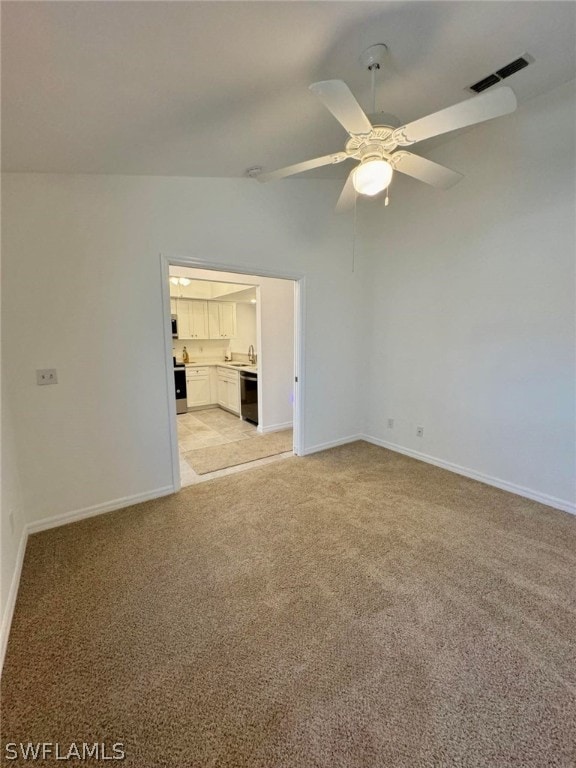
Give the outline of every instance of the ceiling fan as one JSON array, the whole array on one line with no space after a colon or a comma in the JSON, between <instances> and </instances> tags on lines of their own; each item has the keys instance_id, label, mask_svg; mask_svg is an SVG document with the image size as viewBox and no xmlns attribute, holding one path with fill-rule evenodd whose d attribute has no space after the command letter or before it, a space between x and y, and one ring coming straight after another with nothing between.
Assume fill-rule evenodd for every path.
<instances>
[{"instance_id":1,"label":"ceiling fan","mask_svg":"<svg viewBox=\"0 0 576 768\"><path fill-rule=\"evenodd\" d=\"M388 188L395 170L438 188L447 189L461 180L462 174L402 149L432 137L472 125L513 112L518 104L511 88L505 86L473 97L399 127L371 123L346 84L339 79L313 83L309 88L350 134L344 150L265 173L260 173L255 177L262 183L286 177L326 165L335 164L351 159L361 161L349 174L336 207L339 211L354 206L357 194L374 196ZM372 85L374 95L374 70L379 68L386 46L381 44L367 49L360 59L373 74Z\"/></svg>"}]
</instances>

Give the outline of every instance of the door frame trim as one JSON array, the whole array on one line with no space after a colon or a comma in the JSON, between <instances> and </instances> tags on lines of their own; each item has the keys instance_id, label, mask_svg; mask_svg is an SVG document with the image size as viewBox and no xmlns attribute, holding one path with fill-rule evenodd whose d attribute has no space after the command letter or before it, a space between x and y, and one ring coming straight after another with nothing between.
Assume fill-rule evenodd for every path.
<instances>
[{"instance_id":1,"label":"door frame trim","mask_svg":"<svg viewBox=\"0 0 576 768\"><path fill-rule=\"evenodd\" d=\"M216 272L224 272L250 276L290 280L294 282L294 422L294 439L293 450L296 455L304 455L305 438L304 400L305 364L306 278L303 273L244 264L221 263L178 252L178 253L160 253L160 271L162 304L165 334L164 332L167 407L169 416L169 433L174 491L178 491L181 487L176 412L173 406L173 393L174 383L169 281L169 266L196 268Z\"/></svg>"}]
</instances>

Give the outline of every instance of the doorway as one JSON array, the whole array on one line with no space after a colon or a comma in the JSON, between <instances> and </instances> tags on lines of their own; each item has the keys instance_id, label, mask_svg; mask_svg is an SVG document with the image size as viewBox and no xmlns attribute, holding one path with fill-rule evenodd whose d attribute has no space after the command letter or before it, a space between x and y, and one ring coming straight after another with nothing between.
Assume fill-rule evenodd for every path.
<instances>
[{"instance_id":1,"label":"doorway","mask_svg":"<svg viewBox=\"0 0 576 768\"><path fill-rule=\"evenodd\" d=\"M166 373L169 396L169 423L174 489L218 476L245 470L302 452L302 388L303 276L273 273L268 270L211 264L180 256L161 258L162 291L165 323ZM175 377L186 381L185 393L176 394Z\"/></svg>"}]
</instances>

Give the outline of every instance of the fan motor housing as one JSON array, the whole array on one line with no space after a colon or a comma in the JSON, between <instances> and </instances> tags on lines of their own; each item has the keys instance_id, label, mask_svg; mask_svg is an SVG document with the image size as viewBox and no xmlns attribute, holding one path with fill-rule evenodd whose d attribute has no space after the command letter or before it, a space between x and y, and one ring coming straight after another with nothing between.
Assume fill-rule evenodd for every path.
<instances>
[{"instance_id":1,"label":"fan motor housing","mask_svg":"<svg viewBox=\"0 0 576 768\"><path fill-rule=\"evenodd\" d=\"M389 126L376 126L370 133L359 135L352 135L346 145L345 150L349 156L360 159L372 156L380 158L386 157L389 152L396 148L397 142L393 136L395 128Z\"/></svg>"}]
</instances>

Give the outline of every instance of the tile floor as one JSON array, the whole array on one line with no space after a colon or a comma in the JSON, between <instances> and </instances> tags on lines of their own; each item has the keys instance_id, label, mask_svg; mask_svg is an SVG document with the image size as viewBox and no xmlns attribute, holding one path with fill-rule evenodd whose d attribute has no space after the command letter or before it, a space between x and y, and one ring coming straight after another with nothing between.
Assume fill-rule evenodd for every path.
<instances>
[{"instance_id":1,"label":"tile floor","mask_svg":"<svg viewBox=\"0 0 576 768\"><path fill-rule=\"evenodd\" d=\"M182 457L183 453L199 448L224 444L257 435L257 430L255 426L220 408L212 408L177 415L177 420L180 461L181 485L185 486L253 468L292 456L294 452L288 452L264 458L244 464L231 467L202 475L198 475Z\"/></svg>"}]
</instances>

